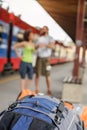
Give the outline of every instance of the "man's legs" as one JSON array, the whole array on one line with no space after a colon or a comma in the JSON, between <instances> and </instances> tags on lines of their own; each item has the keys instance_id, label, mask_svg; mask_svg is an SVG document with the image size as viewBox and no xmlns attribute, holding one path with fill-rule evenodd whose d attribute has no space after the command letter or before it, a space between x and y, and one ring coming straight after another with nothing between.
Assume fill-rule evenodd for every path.
<instances>
[{"instance_id":1,"label":"man's legs","mask_svg":"<svg viewBox=\"0 0 87 130\"><path fill-rule=\"evenodd\" d=\"M46 76L47 89L47 94L50 95L51 95L51 81L50 76Z\"/></svg>"},{"instance_id":2,"label":"man's legs","mask_svg":"<svg viewBox=\"0 0 87 130\"><path fill-rule=\"evenodd\" d=\"M38 93L39 93L39 82L40 76L36 74L35 77L35 92Z\"/></svg>"},{"instance_id":3,"label":"man's legs","mask_svg":"<svg viewBox=\"0 0 87 130\"><path fill-rule=\"evenodd\" d=\"M37 57L36 65L35 70L36 73L35 78L35 92L38 93L39 93L39 82L42 69L42 62L41 58Z\"/></svg>"},{"instance_id":4,"label":"man's legs","mask_svg":"<svg viewBox=\"0 0 87 130\"><path fill-rule=\"evenodd\" d=\"M45 63L44 67L45 65L45 74L46 78L47 90L47 94L50 95L51 95L51 83L50 70L50 59L48 58L46 58Z\"/></svg>"}]
</instances>

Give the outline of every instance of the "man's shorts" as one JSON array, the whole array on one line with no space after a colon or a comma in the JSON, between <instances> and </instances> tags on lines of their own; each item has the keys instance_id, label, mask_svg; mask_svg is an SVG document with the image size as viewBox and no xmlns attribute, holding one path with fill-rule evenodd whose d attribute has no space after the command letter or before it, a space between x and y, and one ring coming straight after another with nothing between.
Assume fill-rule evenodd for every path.
<instances>
[{"instance_id":1,"label":"man's shorts","mask_svg":"<svg viewBox=\"0 0 87 130\"><path fill-rule=\"evenodd\" d=\"M31 79L33 78L33 70L32 63L28 63L21 61L19 71L21 78L23 78L24 79L27 73L28 78Z\"/></svg>"},{"instance_id":2,"label":"man's shorts","mask_svg":"<svg viewBox=\"0 0 87 130\"><path fill-rule=\"evenodd\" d=\"M39 75L48 76L50 75L50 70L46 69L49 68L50 64L50 59L48 58L43 58L37 57L35 70L36 74L36 75L41 76Z\"/></svg>"}]
</instances>

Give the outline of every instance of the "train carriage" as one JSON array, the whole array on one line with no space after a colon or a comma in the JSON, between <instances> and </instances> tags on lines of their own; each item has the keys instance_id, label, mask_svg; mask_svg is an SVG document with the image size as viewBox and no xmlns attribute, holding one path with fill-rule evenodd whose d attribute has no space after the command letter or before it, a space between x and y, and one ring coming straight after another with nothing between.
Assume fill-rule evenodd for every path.
<instances>
[{"instance_id":1,"label":"train carriage","mask_svg":"<svg viewBox=\"0 0 87 130\"><path fill-rule=\"evenodd\" d=\"M4 71L4 67L7 63L8 65L8 52L10 55L10 61L14 70L18 70L19 68L20 60L17 56L14 50L13 46L15 43L15 42L23 40L23 32L28 29L32 30L34 33L39 34L39 31L35 28L25 22L18 17L16 16L12 13L10 13L6 10L0 7L0 72L3 72ZM9 36L10 24L12 21L12 34L10 52L8 51L9 45Z\"/></svg>"}]
</instances>

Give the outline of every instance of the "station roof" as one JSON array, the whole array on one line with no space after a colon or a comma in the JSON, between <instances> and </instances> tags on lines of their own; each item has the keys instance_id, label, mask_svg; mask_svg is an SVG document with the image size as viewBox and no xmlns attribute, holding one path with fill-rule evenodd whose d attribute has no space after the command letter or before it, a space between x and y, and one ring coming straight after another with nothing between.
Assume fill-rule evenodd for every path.
<instances>
[{"instance_id":1,"label":"station roof","mask_svg":"<svg viewBox=\"0 0 87 130\"><path fill-rule=\"evenodd\" d=\"M77 10L78 0L37 0L43 7L52 17L64 30L72 39L74 41L75 41L76 25Z\"/></svg>"}]
</instances>

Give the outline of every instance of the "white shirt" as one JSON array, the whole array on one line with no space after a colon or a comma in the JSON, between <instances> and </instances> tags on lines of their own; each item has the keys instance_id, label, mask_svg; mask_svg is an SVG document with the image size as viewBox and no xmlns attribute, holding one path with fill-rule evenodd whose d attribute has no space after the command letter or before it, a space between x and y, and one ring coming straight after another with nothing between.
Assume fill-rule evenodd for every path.
<instances>
[{"instance_id":1,"label":"white shirt","mask_svg":"<svg viewBox=\"0 0 87 130\"><path fill-rule=\"evenodd\" d=\"M37 51L37 56L41 57L42 58L50 57L52 52L52 49L45 47L41 48L38 48ZM46 44L47 45L55 41L53 39L51 36L42 36L38 38L37 43L38 44Z\"/></svg>"}]
</instances>

